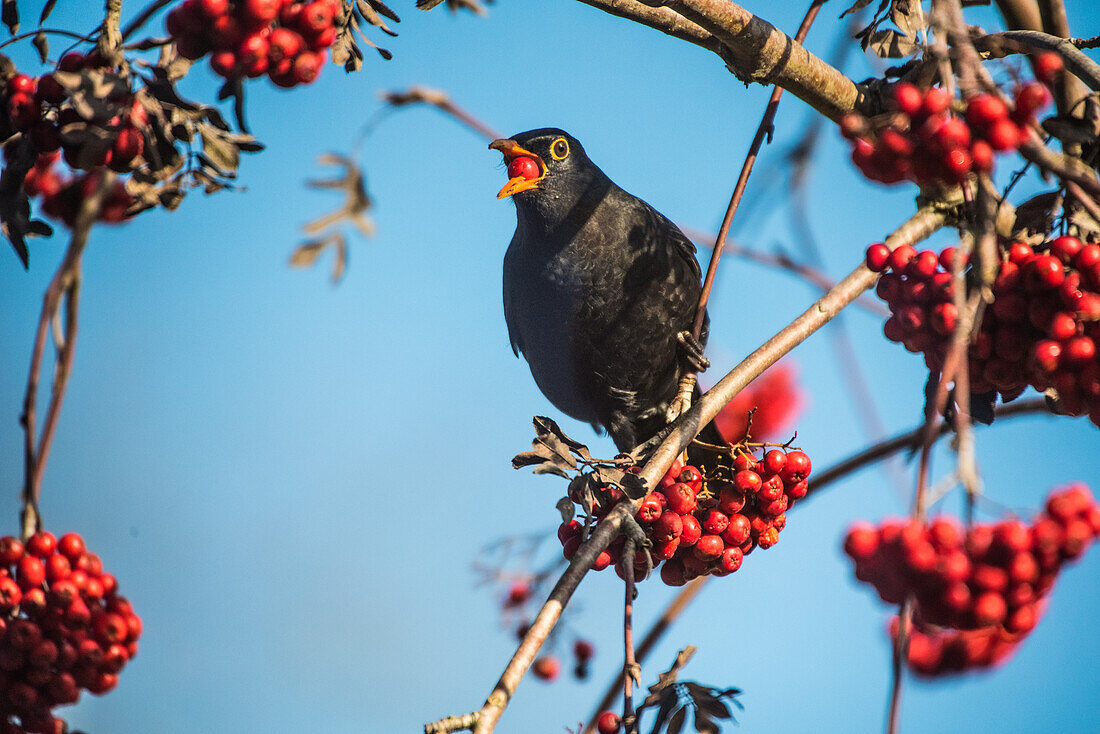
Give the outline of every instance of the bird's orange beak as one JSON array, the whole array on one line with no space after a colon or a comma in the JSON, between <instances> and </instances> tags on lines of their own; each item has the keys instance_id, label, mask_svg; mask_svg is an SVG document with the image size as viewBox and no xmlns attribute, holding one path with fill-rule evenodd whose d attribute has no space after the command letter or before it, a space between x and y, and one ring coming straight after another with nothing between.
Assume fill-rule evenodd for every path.
<instances>
[{"instance_id":1,"label":"bird's orange beak","mask_svg":"<svg viewBox=\"0 0 1100 734\"><path fill-rule=\"evenodd\" d=\"M523 156L529 157L535 161L539 168L539 174L537 178L531 179L521 176L511 177L497 195L498 199L508 197L520 192L538 188L538 183L546 176L547 168L541 157L525 149L512 139L496 139L488 147L499 151L503 154L506 165L514 159Z\"/></svg>"}]
</instances>

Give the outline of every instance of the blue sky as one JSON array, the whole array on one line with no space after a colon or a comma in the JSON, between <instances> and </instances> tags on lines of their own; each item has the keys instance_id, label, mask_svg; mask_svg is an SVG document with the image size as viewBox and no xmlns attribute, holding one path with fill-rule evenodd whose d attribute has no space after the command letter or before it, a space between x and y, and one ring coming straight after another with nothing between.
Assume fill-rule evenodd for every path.
<instances>
[{"instance_id":1,"label":"blue sky","mask_svg":"<svg viewBox=\"0 0 1100 734\"><path fill-rule=\"evenodd\" d=\"M352 239L348 275L332 288L325 268L292 271L286 264L302 224L337 205L332 195L304 188L320 153L349 150L362 124L381 108L377 92L419 84L446 89L460 105L505 133L552 125L571 131L610 177L681 224L714 231L768 94L764 87L745 88L711 54L574 2L501 0L485 19L395 5L402 18L390 63L369 56L357 75L329 66L315 85L287 92L258 81L248 85L250 123L267 150L242 161L243 193L192 194L176 213L156 212L121 227L96 229L86 255L82 322L74 372L42 493L47 528L83 533L146 621L141 651L110 696L86 699L65 715L88 731L394 732L419 730L424 721L479 708L515 646L500 624L499 601L471 569L486 545L503 536L552 530L562 481L511 470L509 458L529 445L531 415L556 415L508 346L500 295L501 258L516 223L512 204L494 199L506 174L483 140L429 108L403 111L378 126L361 149L379 232L372 240ZM867 470L796 511L776 548L753 555L736 575L713 583L662 642L642 673L651 682L686 643L700 647L685 677L744 690L741 731L879 731L889 683L886 609L855 579L838 546L850 521L904 513L909 503L881 471ZM903 701L903 731L1094 732L1100 727L1100 640L1093 621L1100 598L1100 554L1094 552L1061 575L1045 618L1008 666L951 682L908 684ZM1077 479L1100 485L1095 427L1082 420L1026 418L978 431L978 453L989 497L1029 517L1052 487ZM829 127L814 167L808 209L827 273L839 278L912 210L913 188L871 186L852 172L843 140ZM559 645L567 654L572 631L596 641L591 683L525 681L501 723L501 731L559 732L587 715L619 663L621 586L609 572L585 580ZM22 439L17 422L40 297L64 249L63 238L33 242L29 274L9 255L1 270L0 373L0 485L6 488L7 532L16 532ZM816 291L790 276L732 258L724 261L711 307L713 375L721 374L811 303ZM829 339L817 334L793 354L810 401L797 424L800 443L820 469L867 443ZM856 309L845 320L888 432L909 428L920 414L922 361L882 338L878 319ZM784 174L784 155L813 113L788 97L748 194L754 216L736 235L747 246L800 250L781 188L757 192ZM832 49L842 7L827 5L807 44L820 55ZM654 582L643 586L637 627L646 628L675 592ZM1087 0L1072 0L1066 4L1076 36L1100 35L1100 16ZM802 3L749 5L782 29L796 28ZM218 82L203 66L184 82L190 96L212 101ZM562 419L565 430L606 455L613 447L582 424ZM62 2L50 23L83 29L88 15ZM872 68L854 54L849 74L863 79ZM977 8L967 18L993 28L990 12ZM935 456L937 477L952 466L945 450Z\"/></svg>"}]
</instances>

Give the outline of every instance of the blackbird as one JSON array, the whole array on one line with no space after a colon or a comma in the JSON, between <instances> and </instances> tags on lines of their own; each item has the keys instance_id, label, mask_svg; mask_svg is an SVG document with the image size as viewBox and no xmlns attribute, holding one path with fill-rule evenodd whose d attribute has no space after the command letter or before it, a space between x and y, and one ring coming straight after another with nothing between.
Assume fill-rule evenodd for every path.
<instances>
[{"instance_id":1,"label":"blackbird","mask_svg":"<svg viewBox=\"0 0 1100 734\"><path fill-rule=\"evenodd\" d=\"M503 282L504 311L513 352L524 354L539 389L564 414L605 428L620 451L627 452L659 433L667 424L666 412L685 370L702 371L707 363L701 352L708 332L705 325L700 340L693 339L690 332L701 290L701 273L693 244L670 220L611 181L572 136L557 128L542 128L495 141L488 146L503 153L511 177L497 198L511 197L516 205L518 224L504 259Z\"/></svg>"}]
</instances>

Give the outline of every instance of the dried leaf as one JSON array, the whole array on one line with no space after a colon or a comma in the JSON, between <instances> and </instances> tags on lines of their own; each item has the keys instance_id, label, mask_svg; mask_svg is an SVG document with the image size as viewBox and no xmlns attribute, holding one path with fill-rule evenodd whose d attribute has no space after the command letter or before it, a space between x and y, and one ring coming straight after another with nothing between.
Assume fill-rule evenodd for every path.
<instances>
[{"instance_id":1,"label":"dried leaf","mask_svg":"<svg viewBox=\"0 0 1100 734\"><path fill-rule=\"evenodd\" d=\"M567 496L559 499L555 506L561 515L563 524L568 523L573 519L575 512L575 507L572 501Z\"/></svg>"},{"instance_id":2,"label":"dried leaf","mask_svg":"<svg viewBox=\"0 0 1100 734\"><path fill-rule=\"evenodd\" d=\"M368 0L369 4L379 13L395 22L400 22L398 15L383 2L380 0Z\"/></svg>"},{"instance_id":3,"label":"dried leaf","mask_svg":"<svg viewBox=\"0 0 1100 734\"><path fill-rule=\"evenodd\" d=\"M295 249L290 257L289 264L294 267L310 267L329 244L328 238L304 243Z\"/></svg>"},{"instance_id":4,"label":"dried leaf","mask_svg":"<svg viewBox=\"0 0 1100 734\"><path fill-rule=\"evenodd\" d=\"M927 23L919 0L893 0L890 9L890 18L897 28L908 38L915 39L918 33L926 28Z\"/></svg>"},{"instance_id":5,"label":"dried leaf","mask_svg":"<svg viewBox=\"0 0 1100 734\"><path fill-rule=\"evenodd\" d=\"M39 26L43 25L56 5L57 0L47 0L41 12L39 22Z\"/></svg>"},{"instance_id":6,"label":"dried leaf","mask_svg":"<svg viewBox=\"0 0 1100 734\"><path fill-rule=\"evenodd\" d=\"M685 722L687 710L687 707L681 707L668 719L667 728L667 734L679 734Z\"/></svg>"},{"instance_id":7,"label":"dried leaf","mask_svg":"<svg viewBox=\"0 0 1100 734\"><path fill-rule=\"evenodd\" d=\"M1092 123L1079 118L1065 115L1060 115L1043 120L1041 125L1045 132L1060 140L1064 144L1071 145L1082 144L1090 144L1098 138Z\"/></svg>"},{"instance_id":8,"label":"dried leaf","mask_svg":"<svg viewBox=\"0 0 1100 734\"><path fill-rule=\"evenodd\" d=\"M867 45L877 56L888 58L901 58L911 55L919 49L916 43L898 31L890 29L876 31L870 35Z\"/></svg>"},{"instance_id":9,"label":"dried leaf","mask_svg":"<svg viewBox=\"0 0 1100 734\"><path fill-rule=\"evenodd\" d=\"M40 63L46 63L49 56L49 44L47 35L43 32L39 31L33 38L32 43L39 55Z\"/></svg>"},{"instance_id":10,"label":"dried leaf","mask_svg":"<svg viewBox=\"0 0 1100 734\"><path fill-rule=\"evenodd\" d=\"M20 21L17 4L17 0L3 0L2 9L0 9L0 19L8 28L11 35L14 35L18 33Z\"/></svg>"},{"instance_id":11,"label":"dried leaf","mask_svg":"<svg viewBox=\"0 0 1100 734\"><path fill-rule=\"evenodd\" d=\"M586 461L591 461L591 456L586 446L582 443L567 436L553 420L543 416L535 416L533 419L533 424L536 430L537 438L541 439L545 436L552 436L569 448L572 452L576 454Z\"/></svg>"},{"instance_id":12,"label":"dried leaf","mask_svg":"<svg viewBox=\"0 0 1100 734\"><path fill-rule=\"evenodd\" d=\"M704 713L697 709L695 711L694 724L696 731L702 734L719 734L719 727Z\"/></svg>"},{"instance_id":13,"label":"dried leaf","mask_svg":"<svg viewBox=\"0 0 1100 734\"><path fill-rule=\"evenodd\" d=\"M850 14L854 13L868 6L873 0L855 0L857 1L838 17L843 18Z\"/></svg>"}]
</instances>

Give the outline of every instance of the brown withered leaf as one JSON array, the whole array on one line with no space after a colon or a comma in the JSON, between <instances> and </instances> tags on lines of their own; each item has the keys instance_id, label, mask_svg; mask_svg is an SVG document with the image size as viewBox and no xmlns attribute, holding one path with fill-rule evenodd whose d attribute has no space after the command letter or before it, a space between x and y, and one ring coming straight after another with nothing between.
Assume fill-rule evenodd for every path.
<instances>
[{"instance_id":1,"label":"brown withered leaf","mask_svg":"<svg viewBox=\"0 0 1100 734\"><path fill-rule=\"evenodd\" d=\"M868 6L873 0L856 0L849 8L842 12L842 14L838 17L843 18L850 14L857 12ZM882 12L886 5L887 0L881 0L878 11L876 12Z\"/></svg>"},{"instance_id":2,"label":"brown withered leaf","mask_svg":"<svg viewBox=\"0 0 1100 734\"><path fill-rule=\"evenodd\" d=\"M1016 220L1013 229L1013 234L1022 236L1037 233L1046 233L1050 231L1053 221L1055 207L1059 206L1062 199L1060 192L1054 191L1039 194L1018 205L1015 210Z\"/></svg>"},{"instance_id":3,"label":"brown withered leaf","mask_svg":"<svg viewBox=\"0 0 1100 734\"><path fill-rule=\"evenodd\" d=\"M890 17L895 26L908 38L915 39L919 32L927 28L928 20L923 11L919 0L893 0L890 7Z\"/></svg>"},{"instance_id":4,"label":"brown withered leaf","mask_svg":"<svg viewBox=\"0 0 1100 734\"><path fill-rule=\"evenodd\" d=\"M1065 114L1044 119L1041 124L1044 131L1056 138L1064 144L1071 145L1084 145L1093 143L1097 138L1096 126L1093 122Z\"/></svg>"},{"instance_id":5,"label":"brown withered leaf","mask_svg":"<svg viewBox=\"0 0 1100 734\"><path fill-rule=\"evenodd\" d=\"M320 239L306 242L295 249L290 258L289 264L294 267L310 267L325 250L332 248L336 251L332 276L332 280L335 284L341 280L346 270L347 248L344 236L337 232Z\"/></svg>"},{"instance_id":6,"label":"brown withered leaf","mask_svg":"<svg viewBox=\"0 0 1100 734\"><path fill-rule=\"evenodd\" d=\"M70 102L81 118L90 122L104 122L123 112L128 104L123 102L130 92L130 79L124 75L104 69L95 68L72 72L55 71L53 76L69 95Z\"/></svg>"},{"instance_id":7,"label":"brown withered leaf","mask_svg":"<svg viewBox=\"0 0 1100 734\"><path fill-rule=\"evenodd\" d=\"M867 42L866 47L871 49L877 56L888 58L900 58L909 56L916 52L919 47L915 42L899 31L891 29L876 30L871 34Z\"/></svg>"},{"instance_id":8,"label":"brown withered leaf","mask_svg":"<svg viewBox=\"0 0 1100 734\"><path fill-rule=\"evenodd\" d=\"M389 17L396 22L400 22L400 19L388 7L381 3L373 3L369 0L356 0L356 8L360 16L368 23L377 27L384 32L394 37L398 34L391 30L382 18L383 13L381 9L384 9Z\"/></svg>"},{"instance_id":9,"label":"brown withered leaf","mask_svg":"<svg viewBox=\"0 0 1100 734\"><path fill-rule=\"evenodd\" d=\"M565 435L553 420L537 415L533 420L536 436L532 442L532 450L517 454L512 461L513 468L518 469L527 466L533 466L535 474L551 473L568 478L569 472L577 469L577 461L573 454L582 451L587 455L587 448Z\"/></svg>"},{"instance_id":10,"label":"brown withered leaf","mask_svg":"<svg viewBox=\"0 0 1100 734\"><path fill-rule=\"evenodd\" d=\"M727 700L739 709L744 708L737 698L742 691L735 688L720 689L690 681L681 682L677 680L680 671L696 648L688 647L678 655L671 669L660 676L658 682L649 688L650 694L636 712L640 717L646 709L657 707L656 717L650 733L680 734L685 724L688 712L692 711L694 730L703 734L718 734L720 727L718 722L728 720L736 723Z\"/></svg>"},{"instance_id":11,"label":"brown withered leaf","mask_svg":"<svg viewBox=\"0 0 1100 734\"><path fill-rule=\"evenodd\" d=\"M0 19L8 28L11 35L14 35L18 33L20 22L17 4L17 0L4 0L0 9Z\"/></svg>"},{"instance_id":12,"label":"brown withered leaf","mask_svg":"<svg viewBox=\"0 0 1100 734\"><path fill-rule=\"evenodd\" d=\"M575 514L575 507L573 502L567 496L559 499L555 505L561 515L563 524L569 523L573 518Z\"/></svg>"},{"instance_id":13,"label":"brown withered leaf","mask_svg":"<svg viewBox=\"0 0 1100 734\"><path fill-rule=\"evenodd\" d=\"M36 154L26 137L8 143L13 147L6 151L8 162L0 175L0 232L8 239L25 269L29 267L29 252L25 239L32 236L50 236L53 230L45 222L31 219L30 201L23 187L23 180L35 162Z\"/></svg>"},{"instance_id":14,"label":"brown withered leaf","mask_svg":"<svg viewBox=\"0 0 1100 734\"><path fill-rule=\"evenodd\" d=\"M445 2L448 8L451 12L456 12L460 10L467 10L481 16L487 16L487 9L477 0L417 0L416 7L421 10L428 11Z\"/></svg>"},{"instance_id":15,"label":"brown withered leaf","mask_svg":"<svg viewBox=\"0 0 1100 734\"><path fill-rule=\"evenodd\" d=\"M35 34L32 40L32 43L39 55L40 63L46 63L49 56L49 44L47 35L44 32L40 31Z\"/></svg>"}]
</instances>

